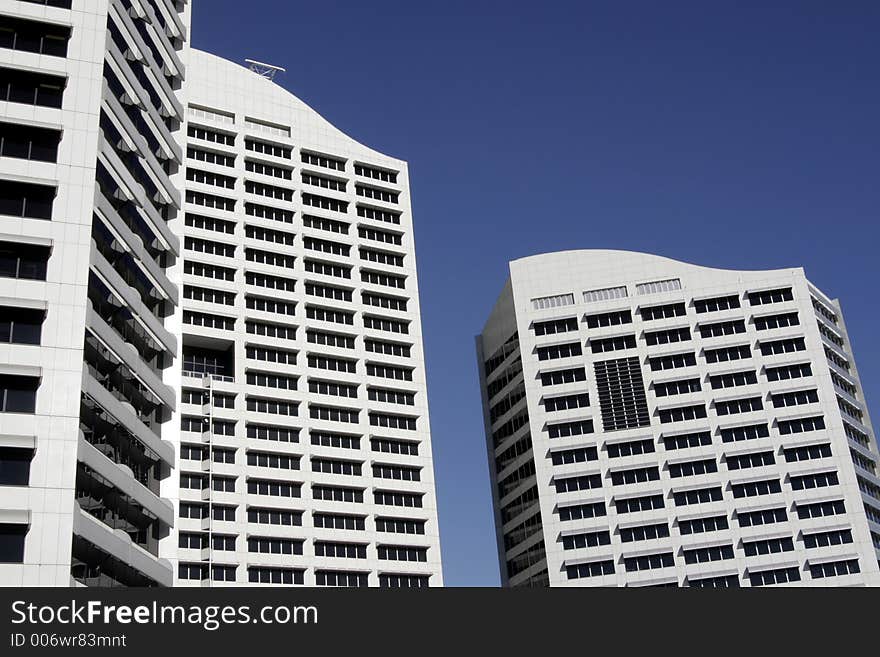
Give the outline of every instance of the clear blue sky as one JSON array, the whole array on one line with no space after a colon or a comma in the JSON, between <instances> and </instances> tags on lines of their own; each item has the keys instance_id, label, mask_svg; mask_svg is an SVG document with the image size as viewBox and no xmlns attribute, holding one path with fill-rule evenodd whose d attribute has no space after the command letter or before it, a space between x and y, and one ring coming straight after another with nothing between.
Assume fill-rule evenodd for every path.
<instances>
[{"instance_id":1,"label":"clear blue sky","mask_svg":"<svg viewBox=\"0 0 880 657\"><path fill-rule=\"evenodd\" d=\"M878 1L653 1L619 0L567 2L403 1L195 0L193 45L239 62L249 57L288 68L278 81L355 139L410 162L411 181L445 574L447 585L495 585L499 581L473 341L505 280L507 260L535 253L574 248L617 248L653 252L705 265L742 269L804 266L814 283L842 301L869 401L880 400L880 347L869 340L878 323L878 211L880 207L880 7Z\"/></svg>"}]
</instances>

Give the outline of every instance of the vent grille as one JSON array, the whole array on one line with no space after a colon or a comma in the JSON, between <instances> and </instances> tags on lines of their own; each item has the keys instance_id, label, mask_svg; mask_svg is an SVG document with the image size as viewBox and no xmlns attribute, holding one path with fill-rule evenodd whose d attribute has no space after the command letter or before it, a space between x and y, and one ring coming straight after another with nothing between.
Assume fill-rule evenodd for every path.
<instances>
[{"instance_id":1,"label":"vent grille","mask_svg":"<svg viewBox=\"0 0 880 657\"><path fill-rule=\"evenodd\" d=\"M639 359L635 357L596 362L594 368L604 431L610 431L650 426L650 417Z\"/></svg>"}]
</instances>

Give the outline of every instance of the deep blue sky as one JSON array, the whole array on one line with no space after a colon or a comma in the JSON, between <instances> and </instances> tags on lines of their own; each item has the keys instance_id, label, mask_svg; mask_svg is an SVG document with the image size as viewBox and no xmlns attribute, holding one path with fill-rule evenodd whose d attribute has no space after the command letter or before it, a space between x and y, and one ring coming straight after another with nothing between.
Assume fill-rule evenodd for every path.
<instances>
[{"instance_id":1,"label":"deep blue sky","mask_svg":"<svg viewBox=\"0 0 880 657\"><path fill-rule=\"evenodd\" d=\"M880 3L873 1L706 2L621 0L566 2L403 1L195 0L192 44L238 62L249 57L288 68L278 81L355 139L409 161L417 248L445 576L447 585L497 585L498 577L473 341L506 278L508 260L534 253L573 248L618 248L652 252L707 265L741 269L804 266L814 283L842 301L869 400L880 400L880 348L869 339L878 322L877 225L880 191Z\"/></svg>"}]
</instances>

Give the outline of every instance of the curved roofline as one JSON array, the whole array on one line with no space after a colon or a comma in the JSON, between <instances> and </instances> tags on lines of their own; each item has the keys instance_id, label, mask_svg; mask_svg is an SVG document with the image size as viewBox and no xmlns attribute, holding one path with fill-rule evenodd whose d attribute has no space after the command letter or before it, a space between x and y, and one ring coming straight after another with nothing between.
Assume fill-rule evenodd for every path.
<instances>
[{"instance_id":1,"label":"curved roofline","mask_svg":"<svg viewBox=\"0 0 880 657\"><path fill-rule=\"evenodd\" d=\"M267 94L276 96L279 102L285 102L290 104L296 109L304 110L310 113L322 123L326 129L335 133L359 147L382 158L394 160L405 165L407 161L379 151L355 139L338 128L321 114L287 88L255 73L245 66L210 52L193 47L190 51L190 57L203 58L224 66L229 69L231 75L237 75L244 84L263 85L263 89Z\"/></svg>"},{"instance_id":2,"label":"curved roofline","mask_svg":"<svg viewBox=\"0 0 880 657\"><path fill-rule=\"evenodd\" d=\"M784 267L773 269L756 269L750 270L728 269L708 266L684 261L651 253L617 249L570 249L552 252L548 252L526 256L510 261L511 267L515 263L521 263L525 265L541 264L558 258L575 256L582 257L591 257L614 258L629 260L638 260L642 262L653 262L659 264L673 264L677 266L682 266L727 273L762 272L782 272L794 270L802 271L803 267Z\"/></svg>"}]
</instances>

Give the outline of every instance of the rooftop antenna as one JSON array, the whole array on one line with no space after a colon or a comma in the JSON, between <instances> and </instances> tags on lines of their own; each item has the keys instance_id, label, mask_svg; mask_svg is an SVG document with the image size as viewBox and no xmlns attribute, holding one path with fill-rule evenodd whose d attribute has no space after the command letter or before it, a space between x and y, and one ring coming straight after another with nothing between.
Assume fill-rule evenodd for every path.
<instances>
[{"instance_id":1,"label":"rooftop antenna","mask_svg":"<svg viewBox=\"0 0 880 657\"><path fill-rule=\"evenodd\" d=\"M274 81L275 75L279 72L284 73L287 69L280 67L249 59L244 60L248 64L251 71L268 80Z\"/></svg>"}]
</instances>

